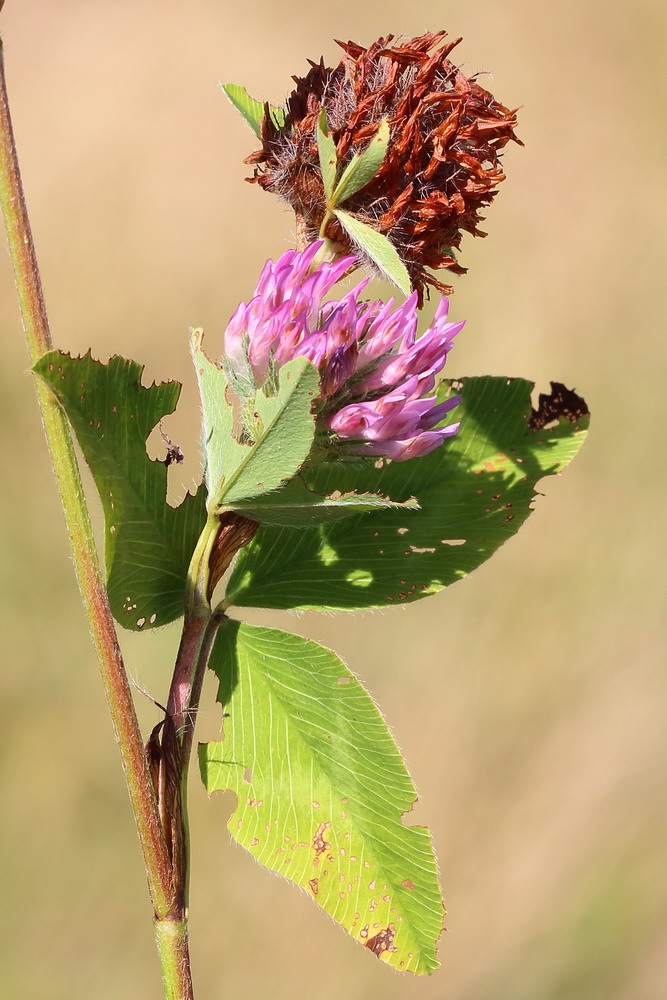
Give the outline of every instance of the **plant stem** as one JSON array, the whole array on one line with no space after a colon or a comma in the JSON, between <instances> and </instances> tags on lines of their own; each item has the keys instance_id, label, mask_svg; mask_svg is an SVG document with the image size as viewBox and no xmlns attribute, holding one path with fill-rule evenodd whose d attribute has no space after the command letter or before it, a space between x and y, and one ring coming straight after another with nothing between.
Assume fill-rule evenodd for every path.
<instances>
[{"instance_id":1,"label":"plant stem","mask_svg":"<svg viewBox=\"0 0 667 1000\"><path fill-rule=\"evenodd\" d=\"M142 849L151 900L157 920L169 916L173 904L174 892L171 867L130 687L121 654L98 559L71 434L64 413L47 387L38 383L37 390L44 428L61 499L78 582L98 659ZM52 345L42 286L25 201L14 140L6 85L2 44L0 39L0 196L24 329L32 363L36 362ZM182 933L161 936L160 955L164 968L182 965L187 948L187 940ZM182 994L183 1000L192 996L191 992Z\"/></svg>"},{"instance_id":2,"label":"plant stem","mask_svg":"<svg viewBox=\"0 0 667 1000\"><path fill-rule=\"evenodd\" d=\"M177 756L179 771L177 776L179 801L175 813L179 818L179 828L175 834L180 840L177 846L179 862L174 863L175 889L182 908L184 929L187 925L190 875L190 843L187 793L190 758L196 721L196 717L203 681L219 626L225 618L224 612L217 609L212 613L209 608L208 615L189 613L185 616L183 631L170 691L167 714L178 735L180 749ZM165 763L171 755L168 746L168 730L166 726L163 731L162 758Z\"/></svg>"},{"instance_id":3,"label":"plant stem","mask_svg":"<svg viewBox=\"0 0 667 1000\"><path fill-rule=\"evenodd\" d=\"M186 606L182 634L167 701L167 715L178 735L179 749L178 753L181 829L185 852L184 870L181 874L184 885L177 885L176 890L187 914L187 905L189 878L189 833L187 807L187 783L191 749L201 688L219 624L225 614L211 611L210 597L211 583L211 555L221 531L221 521L218 515L210 514L194 550L189 568L185 602ZM163 732L163 758L168 752L165 747L168 731L166 726Z\"/></svg>"},{"instance_id":4,"label":"plant stem","mask_svg":"<svg viewBox=\"0 0 667 1000\"><path fill-rule=\"evenodd\" d=\"M220 528L219 517L210 514L197 542L189 567L185 599L185 613L182 633L167 704L167 713L180 735L189 724L189 717L191 693L201 645L211 614L209 591L209 562Z\"/></svg>"},{"instance_id":5,"label":"plant stem","mask_svg":"<svg viewBox=\"0 0 667 1000\"><path fill-rule=\"evenodd\" d=\"M211 612L211 597L216 585L229 567L237 552L251 541L259 527L258 523L230 510L218 514L214 511L209 516L196 545L189 568L185 602L186 608L182 635L167 704L167 713L180 735L185 767L189 758L194 728L194 715L197 709L203 680L218 628L225 616L223 604Z\"/></svg>"},{"instance_id":6,"label":"plant stem","mask_svg":"<svg viewBox=\"0 0 667 1000\"><path fill-rule=\"evenodd\" d=\"M198 709L203 682L218 631L226 616L222 608L217 608L212 613L206 626L199 649L199 653L192 684L190 695L187 715L185 721L182 740L182 751L185 759L189 758L194 735L196 713Z\"/></svg>"},{"instance_id":7,"label":"plant stem","mask_svg":"<svg viewBox=\"0 0 667 1000\"><path fill-rule=\"evenodd\" d=\"M185 613L182 633L167 704L167 713L171 718L178 733L182 734L190 722L190 703L193 681L203 639L211 614L210 608Z\"/></svg>"},{"instance_id":8,"label":"plant stem","mask_svg":"<svg viewBox=\"0 0 667 1000\"><path fill-rule=\"evenodd\" d=\"M194 1000L193 988L190 967L187 920L155 920L156 943L161 964L165 1000Z\"/></svg>"}]
</instances>

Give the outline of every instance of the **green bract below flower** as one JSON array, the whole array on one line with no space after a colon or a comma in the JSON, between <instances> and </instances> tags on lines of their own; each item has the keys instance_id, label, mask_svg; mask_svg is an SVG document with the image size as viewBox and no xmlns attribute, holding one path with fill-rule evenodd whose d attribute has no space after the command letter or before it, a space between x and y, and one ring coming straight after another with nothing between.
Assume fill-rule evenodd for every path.
<instances>
[{"instance_id":1,"label":"green bract below flower","mask_svg":"<svg viewBox=\"0 0 667 1000\"><path fill-rule=\"evenodd\" d=\"M370 279L364 280L340 299L323 302L323 297L355 262L351 256L312 266L322 243L317 241L301 252L289 250L276 263L267 260L250 303L241 303L229 322L224 338L228 370L236 387L248 387L247 396L266 384L270 386L279 367L297 357L307 358L320 372L320 394L317 405L320 428L343 453L386 457L398 462L430 453L458 430L458 423L440 424L459 401L457 395L440 403L432 393L455 337L464 323L447 323L448 299L442 299L430 328L417 340L417 292L413 293L402 305L394 308L394 300L365 302L359 299Z\"/></svg>"}]
</instances>

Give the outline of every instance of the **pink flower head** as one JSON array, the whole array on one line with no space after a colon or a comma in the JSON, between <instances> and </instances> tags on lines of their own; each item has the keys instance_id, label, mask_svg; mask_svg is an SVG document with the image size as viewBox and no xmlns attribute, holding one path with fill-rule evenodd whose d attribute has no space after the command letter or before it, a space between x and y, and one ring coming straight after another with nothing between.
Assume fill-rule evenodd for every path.
<instances>
[{"instance_id":1,"label":"pink flower head","mask_svg":"<svg viewBox=\"0 0 667 1000\"><path fill-rule=\"evenodd\" d=\"M461 399L457 395L440 404L432 393L453 342L464 322L447 323L448 299L442 298L430 328L417 340L417 292L395 309L393 298L388 302L359 300L369 280L364 280L339 300L322 301L325 296L355 261L349 256L312 266L322 243L317 241L302 251L289 250L275 262L267 260L250 303L241 303L231 318L223 338L229 373L259 389L279 367L296 357L306 357L320 372L320 396L317 404L320 427L348 454L383 456L399 462L431 452L458 430L458 423L437 426Z\"/></svg>"}]
</instances>

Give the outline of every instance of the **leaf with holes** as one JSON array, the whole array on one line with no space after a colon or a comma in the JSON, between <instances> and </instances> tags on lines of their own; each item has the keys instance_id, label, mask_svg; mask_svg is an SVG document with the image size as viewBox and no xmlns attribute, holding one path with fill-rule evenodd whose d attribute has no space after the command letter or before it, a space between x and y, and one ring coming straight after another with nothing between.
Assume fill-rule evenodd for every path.
<instances>
[{"instance_id":1,"label":"leaf with holes","mask_svg":"<svg viewBox=\"0 0 667 1000\"><path fill-rule=\"evenodd\" d=\"M245 120L257 137L261 137L261 124L265 114L265 105L253 99L242 85L231 83L221 84L219 85L232 104ZM281 109L269 105L269 113L274 124L280 128L284 126L285 120L285 112Z\"/></svg>"},{"instance_id":2,"label":"leaf with holes","mask_svg":"<svg viewBox=\"0 0 667 1000\"><path fill-rule=\"evenodd\" d=\"M298 358L280 367L275 395L267 395L261 389L245 404L232 393L225 370L207 357L202 348L202 331L194 330L192 348L202 401L206 483L209 495L208 504L210 510L221 511L275 490L295 476L309 455L315 432L315 417L310 411L319 391L319 375L313 365L304 358ZM244 426L243 438L237 427Z\"/></svg>"},{"instance_id":3,"label":"leaf with holes","mask_svg":"<svg viewBox=\"0 0 667 1000\"><path fill-rule=\"evenodd\" d=\"M531 414L531 382L484 376L462 380L462 401L456 412L462 422L458 433L430 455L399 463L352 465L332 464L312 471L305 477L309 488L321 493L337 490L379 493L399 501L415 496L422 509L406 514L399 510L385 510L307 529L261 527L251 545L240 553L226 592L231 605L288 609L353 609L383 607L410 602L434 593L470 573L515 534L531 512L537 483L543 476L559 473L569 464L585 438L589 414L582 400L560 386Z\"/></svg>"},{"instance_id":4,"label":"leaf with holes","mask_svg":"<svg viewBox=\"0 0 667 1000\"><path fill-rule=\"evenodd\" d=\"M292 634L227 621L216 643L212 664L220 680L218 699L225 709L224 740L200 746L200 768L207 791L234 790L238 806L227 824L232 836L262 864L307 890L313 899L367 949L398 970L426 974L439 965L435 952L444 914L429 830L402 822L417 796L406 767L383 719L366 690L335 654L314 642Z\"/></svg>"},{"instance_id":5,"label":"leaf with holes","mask_svg":"<svg viewBox=\"0 0 667 1000\"><path fill-rule=\"evenodd\" d=\"M98 488L105 516L105 555L109 598L114 616L123 627L135 630L166 624L182 615L187 568L206 517L203 488L195 495L188 494L179 507L173 508L166 501L167 473L165 461L150 461L146 452L146 439L160 419L174 411L181 388L175 381L147 387L142 385L143 366L115 355L106 365L92 359L91 355L75 358L54 350L39 360L34 369L51 387L66 411Z\"/></svg>"}]
</instances>

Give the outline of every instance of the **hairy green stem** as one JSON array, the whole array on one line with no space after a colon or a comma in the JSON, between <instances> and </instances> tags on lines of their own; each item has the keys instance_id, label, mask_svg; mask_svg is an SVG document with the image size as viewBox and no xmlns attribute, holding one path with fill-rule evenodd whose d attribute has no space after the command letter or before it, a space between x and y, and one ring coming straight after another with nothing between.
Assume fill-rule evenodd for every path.
<instances>
[{"instance_id":1,"label":"hairy green stem","mask_svg":"<svg viewBox=\"0 0 667 1000\"><path fill-rule=\"evenodd\" d=\"M46 386L38 384L37 391L45 432L62 504L78 582L98 659L142 849L151 900L157 921L169 914L173 904L174 888L170 862L128 679L124 667L99 563L70 430L64 413ZM5 77L2 44L0 40L0 196L24 329L32 363L36 362L52 345L41 281L25 201L13 134ZM182 962L188 939L182 934L162 935L160 952L163 967L175 968ZM191 993L182 993L183 1000L191 997ZM172 991L169 998L182 997Z\"/></svg>"},{"instance_id":2,"label":"hairy green stem","mask_svg":"<svg viewBox=\"0 0 667 1000\"><path fill-rule=\"evenodd\" d=\"M154 925L157 947L161 964L165 1000L194 1000L193 988L190 967L187 918L180 920L156 920Z\"/></svg>"}]
</instances>

